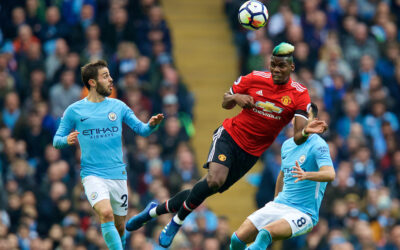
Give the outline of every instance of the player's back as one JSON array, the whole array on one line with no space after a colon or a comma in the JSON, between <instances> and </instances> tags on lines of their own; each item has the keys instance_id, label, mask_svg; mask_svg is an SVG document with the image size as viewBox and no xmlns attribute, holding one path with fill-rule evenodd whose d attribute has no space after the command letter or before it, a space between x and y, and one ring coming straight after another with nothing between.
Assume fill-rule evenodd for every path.
<instances>
[{"instance_id":1,"label":"player's back","mask_svg":"<svg viewBox=\"0 0 400 250\"><path fill-rule=\"evenodd\" d=\"M289 79L288 83L281 85L274 84L270 72L254 71L252 73L241 77L235 82L231 89L232 94L244 94L252 96L256 107L252 109L244 109L236 116L225 120L223 126L241 148L253 155L259 156L270 146L284 126L288 124L295 114L301 114L307 117L307 106L310 102L310 100L307 89L300 84Z\"/></svg>"},{"instance_id":2,"label":"player's back","mask_svg":"<svg viewBox=\"0 0 400 250\"><path fill-rule=\"evenodd\" d=\"M323 166L333 166L329 153L329 148L326 142L317 134L312 134L303 144L297 145L292 138L285 141L282 147L282 163L281 170L284 174L284 184L283 189L275 199L274 202L282 203L296 208L303 212L309 214L312 218L315 225L318 220L318 213L323 197L326 188L327 182L319 182L307 180L300 181L296 183L294 182L297 178L293 177L292 171L296 161L297 161L302 169L307 172L314 171L319 171L319 168Z\"/></svg>"}]
</instances>

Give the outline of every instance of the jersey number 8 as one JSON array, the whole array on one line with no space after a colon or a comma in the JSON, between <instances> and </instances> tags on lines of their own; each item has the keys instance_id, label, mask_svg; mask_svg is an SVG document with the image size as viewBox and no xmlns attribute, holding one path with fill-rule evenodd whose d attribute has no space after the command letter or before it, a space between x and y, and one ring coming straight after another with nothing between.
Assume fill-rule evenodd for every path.
<instances>
[{"instance_id":1,"label":"jersey number 8","mask_svg":"<svg viewBox=\"0 0 400 250\"><path fill-rule=\"evenodd\" d=\"M292 222L299 227L302 227L305 223L306 225L306 219L303 217L301 217L301 218L297 220L297 221L296 223L293 219Z\"/></svg>"}]
</instances>

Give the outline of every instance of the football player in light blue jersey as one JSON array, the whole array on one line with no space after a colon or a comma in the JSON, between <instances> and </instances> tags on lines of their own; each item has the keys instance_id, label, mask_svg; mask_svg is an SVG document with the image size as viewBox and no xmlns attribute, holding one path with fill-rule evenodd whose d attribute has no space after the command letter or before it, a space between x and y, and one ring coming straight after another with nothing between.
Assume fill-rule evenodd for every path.
<instances>
[{"instance_id":1,"label":"football player in light blue jersey","mask_svg":"<svg viewBox=\"0 0 400 250\"><path fill-rule=\"evenodd\" d=\"M251 250L266 249L274 240L282 240L308 233L317 224L320 205L326 188L327 182L333 181L335 177L335 172L327 144L319 135L315 134L310 135L303 133L303 137L308 137L306 142L298 146L292 138L286 140L282 146L281 154L282 160L281 170L277 179L275 191L275 199L249 216L232 236L231 240L230 249L232 250L253 249ZM312 102L309 114L309 122L313 120L318 114L318 107ZM246 248L246 244L255 241L253 244Z\"/></svg>"},{"instance_id":2,"label":"football player in light blue jersey","mask_svg":"<svg viewBox=\"0 0 400 250\"><path fill-rule=\"evenodd\" d=\"M54 138L53 144L57 149L73 145L79 142L81 150L81 176L86 196L100 219L103 237L109 249L118 250L125 248L125 218L127 214L128 204L127 179L126 166L123 161L122 142L122 123L125 123L138 134L142 136L148 136L153 132L164 117L162 113L152 116L147 124L141 122L127 105L116 99L107 98L112 93L113 81L110 75L106 61L100 60L99 61L87 64L81 69L82 79L89 92L87 97L69 106L65 111L59 127Z\"/></svg>"}]
</instances>

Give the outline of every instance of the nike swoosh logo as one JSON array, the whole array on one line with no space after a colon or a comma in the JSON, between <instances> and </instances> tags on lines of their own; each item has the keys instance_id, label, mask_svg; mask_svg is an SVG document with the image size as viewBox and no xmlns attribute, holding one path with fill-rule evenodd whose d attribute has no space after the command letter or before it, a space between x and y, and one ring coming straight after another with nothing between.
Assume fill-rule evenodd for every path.
<instances>
[{"instance_id":1,"label":"nike swoosh logo","mask_svg":"<svg viewBox=\"0 0 400 250\"><path fill-rule=\"evenodd\" d=\"M82 122L90 118L88 117L86 118L81 118L80 121Z\"/></svg>"}]
</instances>

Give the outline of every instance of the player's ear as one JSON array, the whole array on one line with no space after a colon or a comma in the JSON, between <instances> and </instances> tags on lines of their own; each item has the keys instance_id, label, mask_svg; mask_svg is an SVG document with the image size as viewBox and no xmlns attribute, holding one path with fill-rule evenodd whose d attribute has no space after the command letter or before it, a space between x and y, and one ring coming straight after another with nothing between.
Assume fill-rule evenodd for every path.
<instances>
[{"instance_id":1,"label":"player's ear","mask_svg":"<svg viewBox=\"0 0 400 250\"><path fill-rule=\"evenodd\" d=\"M295 70L295 65L292 61L291 67L291 71L294 72Z\"/></svg>"},{"instance_id":2,"label":"player's ear","mask_svg":"<svg viewBox=\"0 0 400 250\"><path fill-rule=\"evenodd\" d=\"M89 79L88 83L90 84L88 85L95 87L96 85L96 81L93 79Z\"/></svg>"}]
</instances>

